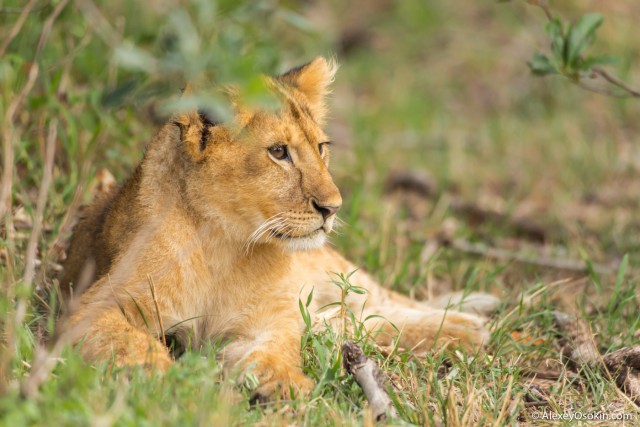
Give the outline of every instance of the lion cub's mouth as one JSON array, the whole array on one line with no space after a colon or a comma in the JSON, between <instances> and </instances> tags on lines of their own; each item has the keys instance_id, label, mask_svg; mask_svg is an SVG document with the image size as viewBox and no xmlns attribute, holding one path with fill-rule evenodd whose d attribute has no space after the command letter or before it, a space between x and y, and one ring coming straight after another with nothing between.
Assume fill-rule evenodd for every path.
<instances>
[{"instance_id":1,"label":"lion cub's mouth","mask_svg":"<svg viewBox=\"0 0 640 427\"><path fill-rule=\"evenodd\" d=\"M303 251L315 249L323 245L326 240L327 234L323 227L321 227L305 235L297 236L293 236L289 234L275 233L272 235L282 242L289 250L296 251Z\"/></svg>"},{"instance_id":2,"label":"lion cub's mouth","mask_svg":"<svg viewBox=\"0 0 640 427\"><path fill-rule=\"evenodd\" d=\"M272 236L282 240L302 239L311 238L316 236L321 233L326 233L326 231L322 228L324 227L319 227L319 228L307 234L303 235L294 236L290 234L286 233L272 232Z\"/></svg>"}]
</instances>

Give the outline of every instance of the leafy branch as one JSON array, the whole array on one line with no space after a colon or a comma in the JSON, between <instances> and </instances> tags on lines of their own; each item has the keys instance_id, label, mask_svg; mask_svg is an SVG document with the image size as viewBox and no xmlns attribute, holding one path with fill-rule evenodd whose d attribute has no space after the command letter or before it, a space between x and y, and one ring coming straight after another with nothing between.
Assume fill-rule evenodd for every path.
<instances>
[{"instance_id":1,"label":"leafy branch","mask_svg":"<svg viewBox=\"0 0 640 427\"><path fill-rule=\"evenodd\" d=\"M591 56L586 54L587 49L592 45L596 38L597 31L604 21L603 16L597 13L590 13L583 16L575 23L565 22L551 11L548 0L527 0L528 3L542 9L547 19L545 31L551 39L551 51L549 55L536 52L528 63L530 70L534 75L543 76L556 74L563 76L584 89L609 96L625 98L630 97L640 97L640 90L633 88L605 70L600 66L616 63L617 59L609 55ZM604 85L593 85L593 79L600 78Z\"/></svg>"}]
</instances>

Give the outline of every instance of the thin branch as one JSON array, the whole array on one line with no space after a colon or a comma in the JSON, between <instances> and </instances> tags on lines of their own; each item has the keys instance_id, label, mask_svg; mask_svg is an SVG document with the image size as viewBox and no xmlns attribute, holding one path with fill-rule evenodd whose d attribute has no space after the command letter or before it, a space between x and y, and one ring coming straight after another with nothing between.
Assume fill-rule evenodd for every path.
<instances>
[{"instance_id":1,"label":"thin branch","mask_svg":"<svg viewBox=\"0 0 640 427\"><path fill-rule=\"evenodd\" d=\"M573 81L576 85L585 90L610 97L617 98L630 98L636 96L629 93L623 93L617 92L604 88L600 88L596 87L586 84L581 80Z\"/></svg>"},{"instance_id":2,"label":"thin branch","mask_svg":"<svg viewBox=\"0 0 640 427\"><path fill-rule=\"evenodd\" d=\"M556 258L541 256L534 257L512 252L504 249L491 247L481 243L472 243L465 239L455 239L445 243L457 250L464 252L504 261L513 261L521 263L534 265L562 270L581 272L586 272L589 270L586 262L580 260ZM592 263L591 266L596 273L601 274L610 274L617 271L617 266L611 266Z\"/></svg>"},{"instance_id":3,"label":"thin branch","mask_svg":"<svg viewBox=\"0 0 640 427\"><path fill-rule=\"evenodd\" d=\"M23 286L30 292L35 272L35 264L38 242L41 232L45 206L47 201L49 188L52 177L55 149L55 144L57 136L57 119L53 119L50 123L48 135L46 142L45 162L43 176L40 184L35 215L25 257L25 270L23 278ZM20 297L17 302L14 316L6 330L6 347L10 349L15 347L19 328L22 327L26 313L29 300L28 297ZM7 377L5 373L8 367L9 360L8 356L12 351L6 351L0 358L0 376ZM0 378L0 392L5 386L4 381L7 378ZM30 389L26 391L30 394L33 390ZM40 353L36 352L36 360Z\"/></svg>"},{"instance_id":4,"label":"thin branch","mask_svg":"<svg viewBox=\"0 0 640 427\"><path fill-rule=\"evenodd\" d=\"M449 207L452 212L466 217L470 223L492 223L509 227L517 234L537 242L544 242L548 235L555 234L555 227L544 225L531 218L515 218L502 212L486 209L451 194L445 193ZM392 171L388 176L385 183L385 194L391 194L401 192L413 193L426 199L431 199L437 197L439 193L436 183L429 177L420 172L411 170Z\"/></svg>"},{"instance_id":5,"label":"thin branch","mask_svg":"<svg viewBox=\"0 0 640 427\"><path fill-rule=\"evenodd\" d=\"M21 14L25 13L25 9L29 8L29 4L23 8L18 8L6 7L0 8L0 14ZM48 7L50 5L47 3L44 4L34 9L28 11L27 13L36 13Z\"/></svg>"},{"instance_id":6,"label":"thin branch","mask_svg":"<svg viewBox=\"0 0 640 427\"><path fill-rule=\"evenodd\" d=\"M586 90L611 97L621 98L640 97L640 90L635 89L623 82L600 67L593 67L591 70L592 74L601 77L610 84L624 91L625 93L614 92L606 89L598 88L586 84L580 79L574 81L578 86ZM547 0L527 0L528 3L534 6L540 7L544 12L548 21L552 22L554 19Z\"/></svg>"},{"instance_id":7,"label":"thin branch","mask_svg":"<svg viewBox=\"0 0 640 427\"><path fill-rule=\"evenodd\" d=\"M35 215L33 221L33 225L29 240L25 257L25 271L23 277L23 284L30 290L32 286L34 276L38 244L43 223L44 211L48 197L49 188L52 178L58 123L57 119L53 119L50 123L46 144L45 162L43 175L39 189ZM15 322L18 326L23 322L26 311L26 302L23 297L18 303L16 310Z\"/></svg>"},{"instance_id":8,"label":"thin branch","mask_svg":"<svg viewBox=\"0 0 640 427\"><path fill-rule=\"evenodd\" d=\"M20 31L29 14L33 11L33 7L37 0L30 0L28 4L21 10L20 15L13 26L0 47L0 57L4 56L6 50L12 41L17 35Z\"/></svg>"},{"instance_id":9,"label":"thin branch","mask_svg":"<svg viewBox=\"0 0 640 427\"><path fill-rule=\"evenodd\" d=\"M39 344L36 347L31 369L28 375L20 384L20 395L26 398L32 398L37 396L40 385L47 379L59 360L61 354L67 342L67 339L58 338L52 348L49 352L45 347Z\"/></svg>"},{"instance_id":10,"label":"thin branch","mask_svg":"<svg viewBox=\"0 0 640 427\"><path fill-rule=\"evenodd\" d=\"M356 344L350 341L345 341L342 347L343 363L346 370L354 376L357 382L362 388L367 398L371 410L377 422L378 421L384 420L388 415L393 418L397 417L397 413L390 397L386 389L386 377L384 373L372 360L365 356L361 348Z\"/></svg>"},{"instance_id":11,"label":"thin branch","mask_svg":"<svg viewBox=\"0 0 640 427\"><path fill-rule=\"evenodd\" d=\"M111 24L105 17L97 6L90 0L77 0L76 4L83 14L86 21L90 24L90 28L102 39L104 43L113 48L121 44L122 40L122 36L115 30Z\"/></svg>"},{"instance_id":12,"label":"thin branch","mask_svg":"<svg viewBox=\"0 0 640 427\"><path fill-rule=\"evenodd\" d=\"M540 7L544 12L549 22L553 21L553 14L552 14L548 5L548 1L546 0L528 0L528 2L532 5Z\"/></svg>"},{"instance_id":13,"label":"thin branch","mask_svg":"<svg viewBox=\"0 0 640 427\"><path fill-rule=\"evenodd\" d=\"M13 125L15 115L32 89L38 76L39 68L39 62L42 51L49 37L55 21L67 4L69 0L62 0L47 19L43 27L29 72L27 81L18 95L12 101L9 106L5 115L3 127L3 169L2 180L0 186L0 218L4 217L5 213L9 212L11 208L11 193L13 177L13 144L16 137Z\"/></svg>"},{"instance_id":14,"label":"thin branch","mask_svg":"<svg viewBox=\"0 0 640 427\"><path fill-rule=\"evenodd\" d=\"M624 90L629 93L629 96L636 97L640 97L640 90L635 89L631 87L617 78L613 76L603 69L599 67L593 67L592 71L610 83L617 87Z\"/></svg>"}]
</instances>

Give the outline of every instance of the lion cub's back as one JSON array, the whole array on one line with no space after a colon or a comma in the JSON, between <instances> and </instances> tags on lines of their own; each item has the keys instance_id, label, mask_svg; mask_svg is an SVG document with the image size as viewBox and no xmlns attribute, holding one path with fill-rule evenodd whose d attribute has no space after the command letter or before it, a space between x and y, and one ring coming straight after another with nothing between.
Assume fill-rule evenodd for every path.
<instances>
[{"instance_id":1,"label":"lion cub's back","mask_svg":"<svg viewBox=\"0 0 640 427\"><path fill-rule=\"evenodd\" d=\"M113 189L108 193L100 196L89 205L83 208L78 224L75 226L61 274L59 283L64 300L68 301L71 296L77 296L91 284L95 279L106 272L110 266L111 259L107 256L102 237L104 224L109 208L117 194L117 190ZM79 285L85 289L78 289Z\"/></svg>"}]
</instances>

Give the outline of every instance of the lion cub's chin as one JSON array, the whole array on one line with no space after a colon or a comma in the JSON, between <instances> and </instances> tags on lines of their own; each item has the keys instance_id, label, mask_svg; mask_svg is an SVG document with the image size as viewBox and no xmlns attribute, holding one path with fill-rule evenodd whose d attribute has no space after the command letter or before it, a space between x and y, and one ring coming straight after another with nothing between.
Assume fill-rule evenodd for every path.
<instances>
[{"instance_id":1,"label":"lion cub's chin","mask_svg":"<svg viewBox=\"0 0 640 427\"><path fill-rule=\"evenodd\" d=\"M301 237L290 237L283 241L287 249L291 251L307 251L315 249L321 247L325 243L327 235L323 230L317 230L309 235Z\"/></svg>"}]
</instances>

